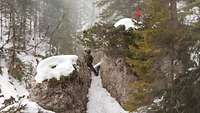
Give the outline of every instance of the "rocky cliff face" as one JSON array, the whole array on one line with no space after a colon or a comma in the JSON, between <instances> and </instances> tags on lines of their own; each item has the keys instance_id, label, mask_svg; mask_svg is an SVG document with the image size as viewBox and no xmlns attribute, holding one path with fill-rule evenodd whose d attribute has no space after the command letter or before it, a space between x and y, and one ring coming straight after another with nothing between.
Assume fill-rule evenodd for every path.
<instances>
[{"instance_id":1,"label":"rocky cliff face","mask_svg":"<svg viewBox=\"0 0 200 113\"><path fill-rule=\"evenodd\" d=\"M74 72L70 78L68 77L62 77L61 80L51 79L53 80L46 81L41 84L37 84L33 90L33 94L32 98L34 102L35 100L38 104L46 109L51 110L57 113L86 113L86 109L88 100L87 96L90 85L91 80L90 79L90 73L87 68L83 63L80 63L80 68L79 72Z\"/></svg>"},{"instance_id":2,"label":"rocky cliff face","mask_svg":"<svg viewBox=\"0 0 200 113\"><path fill-rule=\"evenodd\" d=\"M130 89L129 84L134 81L138 79L137 78L133 73L131 69L125 62L122 58L113 58L105 57L104 55L103 61L101 65L101 73L103 85L111 94L111 95L117 99L120 104L124 104L127 100L130 93L132 89Z\"/></svg>"}]
</instances>

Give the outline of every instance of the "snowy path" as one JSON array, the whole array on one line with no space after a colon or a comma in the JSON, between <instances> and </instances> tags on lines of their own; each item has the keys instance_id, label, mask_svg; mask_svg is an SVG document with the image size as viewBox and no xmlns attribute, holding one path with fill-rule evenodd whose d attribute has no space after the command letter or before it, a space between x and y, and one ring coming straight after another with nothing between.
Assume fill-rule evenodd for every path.
<instances>
[{"instance_id":1,"label":"snowy path","mask_svg":"<svg viewBox=\"0 0 200 113\"><path fill-rule=\"evenodd\" d=\"M89 94L88 95L89 99L88 106L87 104L88 109L87 113L128 113L128 112L124 110L116 100L112 97L111 96L109 92L104 88L103 89L102 84L101 77L99 76L95 77L97 76L92 75L92 81L91 86L89 90Z\"/></svg>"}]
</instances>

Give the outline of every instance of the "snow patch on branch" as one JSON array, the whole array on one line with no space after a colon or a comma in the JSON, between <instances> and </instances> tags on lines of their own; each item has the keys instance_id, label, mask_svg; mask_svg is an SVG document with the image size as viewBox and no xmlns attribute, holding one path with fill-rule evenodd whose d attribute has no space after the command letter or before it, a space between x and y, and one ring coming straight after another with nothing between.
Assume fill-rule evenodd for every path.
<instances>
[{"instance_id":1,"label":"snow patch on branch","mask_svg":"<svg viewBox=\"0 0 200 113\"><path fill-rule=\"evenodd\" d=\"M185 19L184 23L187 25L189 25L199 22L200 16L200 8L198 7L194 7L191 9L189 10L193 13L191 14L186 16Z\"/></svg>"},{"instance_id":2,"label":"snow patch on branch","mask_svg":"<svg viewBox=\"0 0 200 113\"><path fill-rule=\"evenodd\" d=\"M184 10L180 10L185 7L186 7L186 2L184 1L178 1L177 4L177 9L181 11L182 13L183 11Z\"/></svg>"},{"instance_id":3,"label":"snow patch on branch","mask_svg":"<svg viewBox=\"0 0 200 113\"><path fill-rule=\"evenodd\" d=\"M119 27L117 26L124 25L125 26L125 30L128 30L130 28L135 29L139 29L142 27L135 24L137 23L140 24L142 24L142 22L138 22L137 20L129 18L124 18L122 19L121 19L114 24L114 27Z\"/></svg>"}]
</instances>

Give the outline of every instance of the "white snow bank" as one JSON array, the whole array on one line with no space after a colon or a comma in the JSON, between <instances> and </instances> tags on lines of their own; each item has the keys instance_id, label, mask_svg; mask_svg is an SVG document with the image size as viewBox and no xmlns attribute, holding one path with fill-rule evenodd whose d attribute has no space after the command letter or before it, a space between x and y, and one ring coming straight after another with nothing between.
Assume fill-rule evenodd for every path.
<instances>
[{"instance_id":1,"label":"white snow bank","mask_svg":"<svg viewBox=\"0 0 200 113\"><path fill-rule=\"evenodd\" d=\"M114 24L114 27L119 27L117 26L124 25L125 26L125 30L128 30L130 28L137 29L142 28L134 23L142 24L142 22L136 22L138 21L130 18L124 18L122 19L121 19Z\"/></svg>"},{"instance_id":2,"label":"white snow bank","mask_svg":"<svg viewBox=\"0 0 200 113\"><path fill-rule=\"evenodd\" d=\"M4 96L5 99L8 99L12 97L16 99L17 99L17 94L14 86L10 80L8 80L10 79L3 75L1 76L0 74L0 85L1 93L0 94Z\"/></svg>"},{"instance_id":3,"label":"white snow bank","mask_svg":"<svg viewBox=\"0 0 200 113\"><path fill-rule=\"evenodd\" d=\"M56 56L50 57L41 61L38 65L37 68L37 76L36 74L35 79L37 83L41 83L45 80L51 79L53 78L57 78L55 79L59 80L61 76L68 76L76 69L72 66L77 63L78 56L74 55L58 55L60 56Z\"/></svg>"},{"instance_id":4,"label":"white snow bank","mask_svg":"<svg viewBox=\"0 0 200 113\"><path fill-rule=\"evenodd\" d=\"M92 74L92 80L91 87L90 87L88 95L89 101L87 105L87 113L128 113L128 112L124 110L116 100L112 97L111 96L107 90L103 88L101 79L100 75L98 76L94 76L94 74ZM97 66L101 65L100 64L100 63L96 65Z\"/></svg>"},{"instance_id":5,"label":"white snow bank","mask_svg":"<svg viewBox=\"0 0 200 113\"><path fill-rule=\"evenodd\" d=\"M21 112L26 113L40 113L38 112L47 113L56 113L51 111L46 110L40 106L38 104L27 99L26 99L24 100L23 100L21 104L26 106L25 107L25 109Z\"/></svg>"},{"instance_id":6,"label":"white snow bank","mask_svg":"<svg viewBox=\"0 0 200 113\"><path fill-rule=\"evenodd\" d=\"M8 99L12 97L16 99L17 101L19 97L25 96L29 96L29 94L25 87L26 86L22 86L24 85L20 83L16 80L8 75L8 69L5 67L3 67L2 70L3 70L3 74L1 75L0 76L0 88L1 90L0 95L3 95L4 99Z\"/></svg>"},{"instance_id":7,"label":"white snow bank","mask_svg":"<svg viewBox=\"0 0 200 113\"><path fill-rule=\"evenodd\" d=\"M4 108L5 109L0 110L0 112L9 112L12 108L12 110L16 109L16 110L24 106L24 109L23 109L17 112L24 113L40 113L38 112L47 113L54 113L56 112L49 111L44 109L38 105L38 104L27 99L24 99L18 103L15 103Z\"/></svg>"},{"instance_id":8,"label":"white snow bank","mask_svg":"<svg viewBox=\"0 0 200 113\"><path fill-rule=\"evenodd\" d=\"M12 101L18 101L19 99L19 98L23 97L25 98L29 96L29 92L28 92L23 84L16 80L11 76L8 73L8 67L7 69L6 64L3 59L0 65L2 68L2 76L0 73L0 109L4 107L5 107L5 106L4 102L9 99L13 98L14 100Z\"/></svg>"}]
</instances>

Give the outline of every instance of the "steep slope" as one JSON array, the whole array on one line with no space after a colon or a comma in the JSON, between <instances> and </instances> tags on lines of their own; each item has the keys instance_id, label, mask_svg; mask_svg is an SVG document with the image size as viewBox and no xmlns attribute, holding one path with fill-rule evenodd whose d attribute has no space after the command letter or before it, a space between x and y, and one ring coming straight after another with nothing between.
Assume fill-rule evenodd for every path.
<instances>
[{"instance_id":1,"label":"steep slope","mask_svg":"<svg viewBox=\"0 0 200 113\"><path fill-rule=\"evenodd\" d=\"M2 61L0 65L2 73L1 71L0 76L0 113L36 113L40 112L45 113L55 113L44 109L41 107L36 103L29 100L30 93L28 91L25 87L25 86L21 80L21 82L13 78L8 72L7 64L6 64L4 60L1 59L1 61Z\"/></svg>"}]
</instances>

